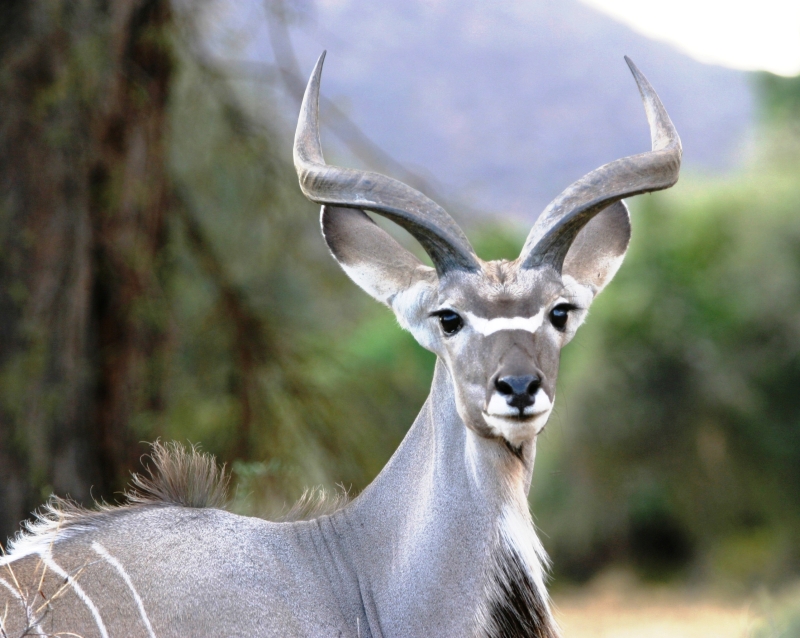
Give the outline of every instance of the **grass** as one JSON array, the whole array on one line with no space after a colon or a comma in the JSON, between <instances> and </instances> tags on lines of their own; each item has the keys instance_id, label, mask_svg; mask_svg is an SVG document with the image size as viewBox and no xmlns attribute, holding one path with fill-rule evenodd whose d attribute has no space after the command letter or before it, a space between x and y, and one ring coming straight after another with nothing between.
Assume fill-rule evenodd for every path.
<instances>
[{"instance_id":1,"label":"grass","mask_svg":"<svg viewBox=\"0 0 800 638\"><path fill-rule=\"evenodd\" d=\"M800 583L777 594L758 593L734 598L722 596L711 590L642 585L626 571L612 571L602 575L585 587L560 591L554 595L556 615L566 638L716 638L800 638Z\"/></svg>"}]
</instances>

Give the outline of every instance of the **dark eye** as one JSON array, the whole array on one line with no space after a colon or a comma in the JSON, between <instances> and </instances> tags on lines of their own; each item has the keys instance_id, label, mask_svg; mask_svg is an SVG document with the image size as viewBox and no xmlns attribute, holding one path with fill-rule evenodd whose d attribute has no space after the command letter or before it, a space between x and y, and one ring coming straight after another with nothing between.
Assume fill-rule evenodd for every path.
<instances>
[{"instance_id":1,"label":"dark eye","mask_svg":"<svg viewBox=\"0 0 800 638\"><path fill-rule=\"evenodd\" d=\"M565 328L570 310L574 309L573 306L566 304L560 304L552 309L549 316L551 324L558 330L563 331Z\"/></svg>"},{"instance_id":2,"label":"dark eye","mask_svg":"<svg viewBox=\"0 0 800 638\"><path fill-rule=\"evenodd\" d=\"M445 334L449 336L458 332L463 326L463 320L459 315L451 311L443 311L438 314L440 323Z\"/></svg>"}]
</instances>

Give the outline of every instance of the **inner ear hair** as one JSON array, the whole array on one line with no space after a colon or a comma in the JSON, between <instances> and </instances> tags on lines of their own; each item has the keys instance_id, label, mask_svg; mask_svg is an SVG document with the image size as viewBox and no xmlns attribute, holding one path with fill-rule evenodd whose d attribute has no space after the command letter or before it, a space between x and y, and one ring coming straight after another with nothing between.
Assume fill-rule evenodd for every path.
<instances>
[{"instance_id":1,"label":"inner ear hair","mask_svg":"<svg viewBox=\"0 0 800 638\"><path fill-rule=\"evenodd\" d=\"M627 208L623 201L619 201L600 212L580 231L571 246L564 261L562 275L571 277L580 284L591 288L595 296L607 285L616 273L622 262L630 242L631 232L630 216Z\"/></svg>"},{"instance_id":2,"label":"inner ear hair","mask_svg":"<svg viewBox=\"0 0 800 638\"><path fill-rule=\"evenodd\" d=\"M422 263L419 259L401 245L388 233L379 226L361 209L323 206L321 216L322 233L333 256L354 282L376 299L388 305L391 298L409 288L422 279L435 278L435 271Z\"/></svg>"}]
</instances>

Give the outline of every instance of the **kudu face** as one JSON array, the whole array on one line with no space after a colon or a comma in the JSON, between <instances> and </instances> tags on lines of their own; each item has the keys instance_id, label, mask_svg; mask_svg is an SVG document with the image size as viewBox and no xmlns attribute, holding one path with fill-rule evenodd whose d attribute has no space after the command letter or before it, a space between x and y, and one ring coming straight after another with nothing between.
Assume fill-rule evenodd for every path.
<instances>
[{"instance_id":1,"label":"kudu face","mask_svg":"<svg viewBox=\"0 0 800 638\"><path fill-rule=\"evenodd\" d=\"M681 153L680 140L652 87L628 59L640 90L651 129L653 151L606 164L570 186L540 214L517 260L484 262L477 257L464 234L442 208L409 186L382 175L325 165L318 132L318 95L323 56L319 60L306 90L295 140L295 163L303 190L308 198L322 204L322 232L335 259L361 288L393 309L401 325L410 331L422 346L436 353L451 374L459 416L470 429L483 436L502 439L517 450L542 430L552 409L561 348L572 338L594 297L615 275L630 241L630 220L622 197L672 186L677 179ZM433 261L434 269L424 265L371 220L362 210L378 213L401 225L417 239Z\"/></svg>"},{"instance_id":2,"label":"kudu face","mask_svg":"<svg viewBox=\"0 0 800 638\"><path fill-rule=\"evenodd\" d=\"M518 447L539 433L546 423L553 405L560 350L574 334L592 297L584 287L566 284L554 270L521 270L512 262L483 262L481 272L473 274L456 274L439 281L436 301L422 326L429 346L445 363L453 380L458 411L463 421L480 435L503 438L514 447Z\"/></svg>"},{"instance_id":3,"label":"kudu face","mask_svg":"<svg viewBox=\"0 0 800 638\"><path fill-rule=\"evenodd\" d=\"M434 352L445 363L453 382L458 412L465 424L481 436L504 438L514 449L533 438L544 427L554 402L560 350L574 335L596 293L614 276L627 247L630 234L629 214L623 204L617 202L588 224L570 250L561 274L549 266L522 268L520 261L477 261L479 267L476 271L452 270L441 275L424 265L359 210L324 206L322 216L323 234L335 258L353 280L374 297L392 307L402 327L408 329L422 346Z\"/></svg>"}]
</instances>

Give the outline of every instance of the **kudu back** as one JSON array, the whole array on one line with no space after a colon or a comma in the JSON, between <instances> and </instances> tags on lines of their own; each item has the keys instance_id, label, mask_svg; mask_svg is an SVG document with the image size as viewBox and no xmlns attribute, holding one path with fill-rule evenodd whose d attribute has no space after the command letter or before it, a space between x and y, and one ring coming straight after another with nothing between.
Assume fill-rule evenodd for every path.
<instances>
[{"instance_id":1,"label":"kudu back","mask_svg":"<svg viewBox=\"0 0 800 638\"><path fill-rule=\"evenodd\" d=\"M651 130L652 150L606 164L569 186L538 217L517 260L482 262L462 231L440 206L407 185L378 174L325 165L318 128L318 98L324 53L314 69L303 100L294 145L294 159L302 190L309 199L322 205L321 230L334 258L356 284L395 313L401 325L438 357L430 394L404 441L377 478L353 501L333 513L302 522L279 523L238 516L214 507L213 494L219 491L213 463L158 447L156 478L138 489L126 506L83 510L55 501L11 543L9 555L0 563L0 636L51 635L166 637L170 636L449 637L558 637L543 579L547 559L535 533L527 503L537 440L553 407L560 349L571 340L595 296L606 286L619 267L629 243L631 222L622 198L669 187L677 181L681 156L680 140L654 89L626 57L639 88ZM380 228L364 211L384 216L409 231L429 255L434 267L427 267Z\"/></svg>"}]
</instances>

